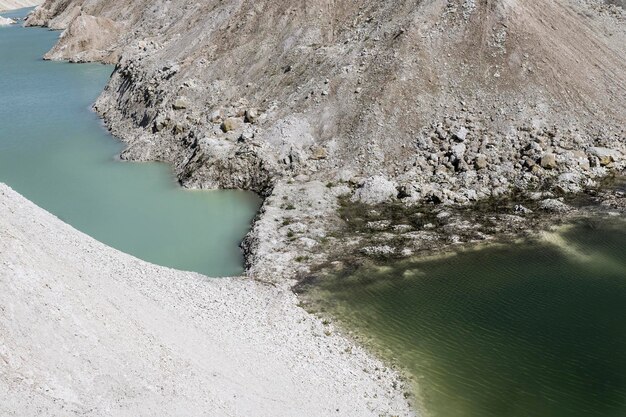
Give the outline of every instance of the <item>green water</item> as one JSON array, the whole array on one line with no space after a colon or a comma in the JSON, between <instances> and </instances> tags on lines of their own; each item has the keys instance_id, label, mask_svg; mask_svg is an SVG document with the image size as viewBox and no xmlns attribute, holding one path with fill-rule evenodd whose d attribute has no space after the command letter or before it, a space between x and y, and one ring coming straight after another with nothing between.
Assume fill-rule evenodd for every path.
<instances>
[{"instance_id":1,"label":"green water","mask_svg":"<svg viewBox=\"0 0 626 417\"><path fill-rule=\"evenodd\" d=\"M626 223L622 221L588 220L559 235L540 241L465 252L444 259L399 262L389 266L362 266L322 281L308 295L321 309L341 318L344 324L364 335L389 359L393 359L410 373L416 382L416 402L426 416L445 417L626 417Z\"/></svg>"},{"instance_id":2,"label":"green water","mask_svg":"<svg viewBox=\"0 0 626 417\"><path fill-rule=\"evenodd\" d=\"M74 227L118 249L154 263L216 276L234 275L242 272L242 256L238 245L245 234L259 205L259 199L250 193L235 191L218 191L212 192L186 191L180 188L166 165L155 163L134 163L120 162L115 159L124 146L106 132L90 107L100 93L112 71L112 67L95 64L76 64L45 62L40 58L56 41L59 33L35 28L15 27L0 28L0 180ZM25 15L25 10L4 14L4 16Z\"/></svg>"}]
</instances>

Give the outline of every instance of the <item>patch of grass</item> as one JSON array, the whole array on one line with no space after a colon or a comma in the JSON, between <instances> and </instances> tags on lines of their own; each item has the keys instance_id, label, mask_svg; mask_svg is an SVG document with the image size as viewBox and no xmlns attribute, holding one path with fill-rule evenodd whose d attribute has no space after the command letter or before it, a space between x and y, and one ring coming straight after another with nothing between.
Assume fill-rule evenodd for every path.
<instances>
[{"instance_id":1,"label":"patch of grass","mask_svg":"<svg viewBox=\"0 0 626 417\"><path fill-rule=\"evenodd\" d=\"M346 197L340 198L340 207L339 212L342 219L346 222L346 226L349 232L363 232L369 234L373 232L365 226L370 222L374 222L384 220L390 221L392 225L406 224L411 226L416 229L422 228L424 224L431 223L436 224L437 220L433 210L435 206L431 206L409 207L400 202L393 202L372 206L359 202L355 202Z\"/></svg>"}]
</instances>

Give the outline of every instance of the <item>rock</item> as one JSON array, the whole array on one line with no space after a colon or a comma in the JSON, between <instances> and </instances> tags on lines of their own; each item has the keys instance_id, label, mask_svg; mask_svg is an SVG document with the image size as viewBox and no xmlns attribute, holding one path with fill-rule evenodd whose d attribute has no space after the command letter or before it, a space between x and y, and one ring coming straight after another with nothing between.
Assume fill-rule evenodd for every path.
<instances>
[{"instance_id":1,"label":"rock","mask_svg":"<svg viewBox=\"0 0 626 417\"><path fill-rule=\"evenodd\" d=\"M483 155L481 154L477 154L474 161L475 168L478 170L487 168L488 164L487 158Z\"/></svg>"},{"instance_id":2,"label":"rock","mask_svg":"<svg viewBox=\"0 0 626 417\"><path fill-rule=\"evenodd\" d=\"M589 159L585 153L581 151L570 151L565 154L565 164L570 167L576 168L580 168L586 171L590 169Z\"/></svg>"},{"instance_id":3,"label":"rock","mask_svg":"<svg viewBox=\"0 0 626 417\"><path fill-rule=\"evenodd\" d=\"M154 124L154 128L158 133L158 131L162 131L168 125L169 121L167 117L163 115L158 115L155 120Z\"/></svg>"},{"instance_id":4,"label":"rock","mask_svg":"<svg viewBox=\"0 0 626 417\"><path fill-rule=\"evenodd\" d=\"M396 233L407 233L412 231L413 229L414 228L410 225L406 224L401 224L393 226L393 231Z\"/></svg>"},{"instance_id":5,"label":"rock","mask_svg":"<svg viewBox=\"0 0 626 417\"><path fill-rule=\"evenodd\" d=\"M8 26L16 23L14 20L0 16L0 27L3 26Z\"/></svg>"},{"instance_id":6,"label":"rock","mask_svg":"<svg viewBox=\"0 0 626 417\"><path fill-rule=\"evenodd\" d=\"M528 214L533 213L533 211L520 204L519 204L514 207L514 209L515 213L524 214Z\"/></svg>"},{"instance_id":7,"label":"rock","mask_svg":"<svg viewBox=\"0 0 626 417\"><path fill-rule=\"evenodd\" d=\"M581 175L575 173L569 172L562 174L558 176L557 180L560 182L565 182L576 183L581 181Z\"/></svg>"},{"instance_id":8,"label":"rock","mask_svg":"<svg viewBox=\"0 0 626 417\"><path fill-rule=\"evenodd\" d=\"M231 117L230 117L223 121L221 128L225 133L232 131L237 130L241 128L241 120L237 118Z\"/></svg>"},{"instance_id":9,"label":"rock","mask_svg":"<svg viewBox=\"0 0 626 417\"><path fill-rule=\"evenodd\" d=\"M554 194L548 191L549 192L534 192L528 193L528 198L529 198L534 201L537 201L543 199L550 198L554 197Z\"/></svg>"},{"instance_id":10,"label":"rock","mask_svg":"<svg viewBox=\"0 0 626 417\"><path fill-rule=\"evenodd\" d=\"M543 210L558 213L562 213L567 212L572 210L571 207L556 199L547 199L539 202L539 207Z\"/></svg>"},{"instance_id":11,"label":"rock","mask_svg":"<svg viewBox=\"0 0 626 417\"><path fill-rule=\"evenodd\" d=\"M461 127L454 135L454 139L458 141L463 142L466 140L467 135L469 132L467 128L465 127Z\"/></svg>"},{"instance_id":12,"label":"rock","mask_svg":"<svg viewBox=\"0 0 626 417\"><path fill-rule=\"evenodd\" d=\"M210 122L216 124L221 123L221 122L223 118L223 114L222 110L216 110L212 112L209 117Z\"/></svg>"},{"instance_id":13,"label":"rock","mask_svg":"<svg viewBox=\"0 0 626 417\"><path fill-rule=\"evenodd\" d=\"M184 132L185 130L185 126L180 123L176 123L174 126L174 133L176 134L180 134Z\"/></svg>"},{"instance_id":14,"label":"rock","mask_svg":"<svg viewBox=\"0 0 626 417\"><path fill-rule=\"evenodd\" d=\"M375 246L365 247L361 249L362 253L369 256L389 256L395 254L396 250L388 245L384 245L380 246Z\"/></svg>"},{"instance_id":15,"label":"rock","mask_svg":"<svg viewBox=\"0 0 626 417\"><path fill-rule=\"evenodd\" d=\"M582 175L576 173L568 172L569 173L564 173L558 176L557 181L557 186L562 192L569 193L577 193L582 191L581 183L584 181Z\"/></svg>"},{"instance_id":16,"label":"rock","mask_svg":"<svg viewBox=\"0 0 626 417\"><path fill-rule=\"evenodd\" d=\"M456 144L451 147L451 151L453 155L457 160L461 160L464 156L466 151L466 145L463 143L458 143L460 144Z\"/></svg>"},{"instance_id":17,"label":"rock","mask_svg":"<svg viewBox=\"0 0 626 417\"><path fill-rule=\"evenodd\" d=\"M386 229L390 227L391 223L391 221L387 220L382 220L378 221L372 221L367 223L366 226L367 229L375 231L381 231Z\"/></svg>"},{"instance_id":18,"label":"rock","mask_svg":"<svg viewBox=\"0 0 626 417\"><path fill-rule=\"evenodd\" d=\"M253 139L255 135L254 132L247 130L243 132L239 138L240 143L241 142L244 142L249 141Z\"/></svg>"},{"instance_id":19,"label":"rock","mask_svg":"<svg viewBox=\"0 0 626 417\"><path fill-rule=\"evenodd\" d=\"M398 192L395 184L384 177L380 176L374 176L365 180L361 188L358 189L355 194L354 199L367 204L377 204L389 201L395 199L398 194Z\"/></svg>"},{"instance_id":20,"label":"rock","mask_svg":"<svg viewBox=\"0 0 626 417\"><path fill-rule=\"evenodd\" d=\"M248 123L253 124L257 122L259 117L259 113L257 109L252 108L245 111L244 118L245 122Z\"/></svg>"},{"instance_id":21,"label":"rock","mask_svg":"<svg viewBox=\"0 0 626 417\"><path fill-rule=\"evenodd\" d=\"M188 101L187 100L185 97L181 97L177 99L176 99L172 106L175 110L179 110L186 109L189 105Z\"/></svg>"},{"instance_id":22,"label":"rock","mask_svg":"<svg viewBox=\"0 0 626 417\"><path fill-rule=\"evenodd\" d=\"M316 160L325 159L327 158L328 154L326 149L320 146L315 146L311 148L312 152L312 159Z\"/></svg>"},{"instance_id":23,"label":"rock","mask_svg":"<svg viewBox=\"0 0 626 417\"><path fill-rule=\"evenodd\" d=\"M463 192L464 196L470 201L477 201L479 198L478 193L476 190L470 189L468 189Z\"/></svg>"},{"instance_id":24,"label":"rock","mask_svg":"<svg viewBox=\"0 0 626 417\"><path fill-rule=\"evenodd\" d=\"M556 155L551 153L546 153L541 157L540 164L542 168L547 169L553 169L557 168L558 163L557 165Z\"/></svg>"},{"instance_id":25,"label":"rock","mask_svg":"<svg viewBox=\"0 0 626 417\"><path fill-rule=\"evenodd\" d=\"M589 154L593 156L598 158L601 166L607 166L621 159L621 153L618 151L613 149L602 147L592 147L588 149Z\"/></svg>"}]
</instances>

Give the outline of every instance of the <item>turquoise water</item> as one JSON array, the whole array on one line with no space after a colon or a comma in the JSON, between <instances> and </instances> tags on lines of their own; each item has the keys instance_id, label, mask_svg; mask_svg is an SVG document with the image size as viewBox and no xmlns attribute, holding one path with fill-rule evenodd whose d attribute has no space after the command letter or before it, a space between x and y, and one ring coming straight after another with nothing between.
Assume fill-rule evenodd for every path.
<instances>
[{"instance_id":1,"label":"turquoise water","mask_svg":"<svg viewBox=\"0 0 626 417\"><path fill-rule=\"evenodd\" d=\"M254 194L237 191L187 191L180 188L166 165L157 163L129 163L115 160L124 146L105 131L90 107L105 85L113 67L96 64L73 64L43 61L41 57L56 41L59 33L37 28L23 28L15 25L0 30L0 179L31 200L78 229L109 245L148 261L167 266L200 272L212 276L236 275L242 272L242 256L238 245L248 230L260 202ZM25 15L25 10L4 14L4 16Z\"/></svg>"},{"instance_id":2,"label":"turquoise water","mask_svg":"<svg viewBox=\"0 0 626 417\"><path fill-rule=\"evenodd\" d=\"M563 233L551 235L541 240L466 252L440 259L406 261L383 265L363 265L328 276L306 294L318 310L329 312L368 339L381 352L407 370L415 382L415 402L427 417L626 417L626 221L590 219L578 223Z\"/></svg>"}]
</instances>

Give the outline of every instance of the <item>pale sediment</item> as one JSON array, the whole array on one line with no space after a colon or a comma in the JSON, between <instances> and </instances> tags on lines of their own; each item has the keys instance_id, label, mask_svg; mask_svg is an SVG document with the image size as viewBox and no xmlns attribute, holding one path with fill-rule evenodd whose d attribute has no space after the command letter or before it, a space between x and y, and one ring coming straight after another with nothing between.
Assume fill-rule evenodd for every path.
<instances>
[{"instance_id":1,"label":"pale sediment","mask_svg":"<svg viewBox=\"0 0 626 417\"><path fill-rule=\"evenodd\" d=\"M8 26L16 23L15 21L9 18L5 18L1 16L0 17L0 27L3 26Z\"/></svg>"},{"instance_id":2,"label":"pale sediment","mask_svg":"<svg viewBox=\"0 0 626 417\"><path fill-rule=\"evenodd\" d=\"M28 7L36 6L44 2L42 0L0 0L0 11L18 9Z\"/></svg>"},{"instance_id":3,"label":"pale sediment","mask_svg":"<svg viewBox=\"0 0 626 417\"><path fill-rule=\"evenodd\" d=\"M214 279L149 264L117 251L73 229L4 185L0 184L0 362L0 414L27 416L72 415L108 416L113 415L153 416L173 415L270 416L349 416L412 415L402 397L397 375L334 332L333 326L324 324L302 310L294 293L242 278Z\"/></svg>"}]
</instances>

